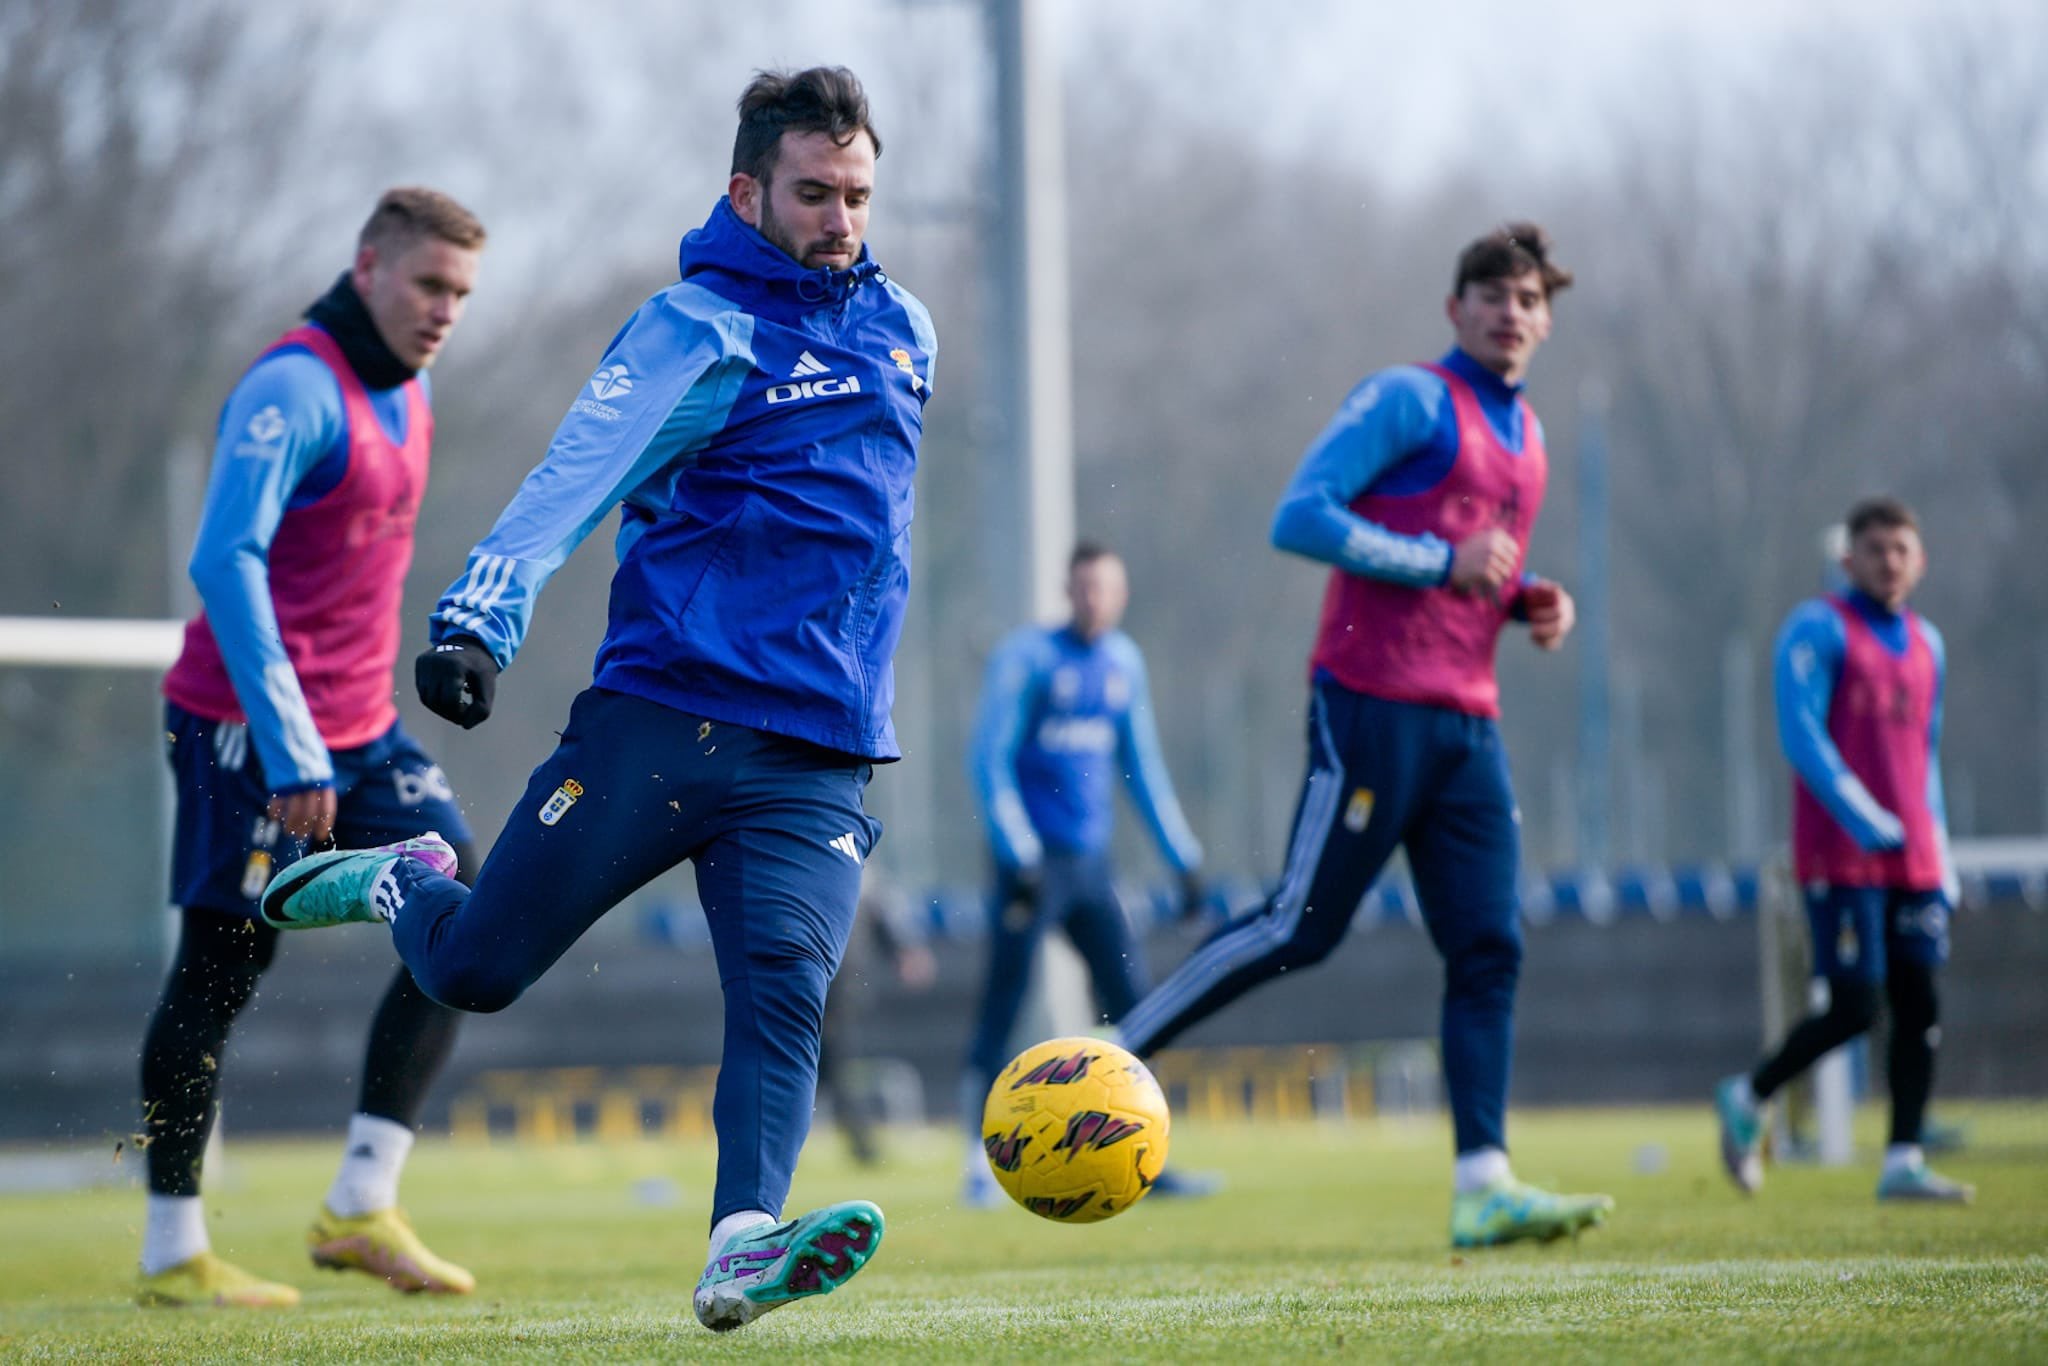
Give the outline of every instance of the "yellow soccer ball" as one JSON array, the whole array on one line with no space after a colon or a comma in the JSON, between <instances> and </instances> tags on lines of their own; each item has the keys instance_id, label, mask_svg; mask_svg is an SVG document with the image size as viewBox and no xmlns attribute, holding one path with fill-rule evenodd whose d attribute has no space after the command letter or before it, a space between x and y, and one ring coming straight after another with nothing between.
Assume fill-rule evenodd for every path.
<instances>
[{"instance_id":1,"label":"yellow soccer ball","mask_svg":"<svg viewBox=\"0 0 2048 1366\"><path fill-rule=\"evenodd\" d=\"M1166 1163L1171 1119L1164 1094L1149 1070L1136 1056L1113 1044L1090 1038L1063 1038L1040 1043L1019 1054L1000 1072L986 1100L982 1122L982 1142L999 1185L1026 1210L1057 1223L1084 1224L1108 1219L1131 1207L1146 1194Z\"/></svg>"}]
</instances>

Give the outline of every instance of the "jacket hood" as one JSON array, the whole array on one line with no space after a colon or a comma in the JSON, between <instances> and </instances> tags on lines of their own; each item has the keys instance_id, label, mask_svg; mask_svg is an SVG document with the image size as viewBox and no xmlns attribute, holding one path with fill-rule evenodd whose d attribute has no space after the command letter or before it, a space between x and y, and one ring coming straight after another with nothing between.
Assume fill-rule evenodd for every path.
<instances>
[{"instance_id":1,"label":"jacket hood","mask_svg":"<svg viewBox=\"0 0 2048 1366\"><path fill-rule=\"evenodd\" d=\"M737 216L728 197L721 197L703 226L684 235L679 250L679 277L756 308L764 306L803 312L846 301L865 283L884 278L865 241L855 264L848 269L806 268Z\"/></svg>"}]
</instances>

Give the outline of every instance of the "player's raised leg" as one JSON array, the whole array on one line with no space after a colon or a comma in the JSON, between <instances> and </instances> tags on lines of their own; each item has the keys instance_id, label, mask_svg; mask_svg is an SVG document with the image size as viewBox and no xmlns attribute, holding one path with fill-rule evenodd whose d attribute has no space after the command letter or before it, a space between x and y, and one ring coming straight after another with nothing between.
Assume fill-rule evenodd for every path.
<instances>
[{"instance_id":1,"label":"player's raised leg","mask_svg":"<svg viewBox=\"0 0 2048 1366\"><path fill-rule=\"evenodd\" d=\"M493 1012L511 1004L611 907L685 858L701 843L745 753L737 727L714 734L701 718L626 694L591 687L577 697L555 752L534 772L470 890L455 877L456 853L439 840L417 840L373 850L324 855L310 874L280 877L262 901L266 921L298 927L387 920L399 955L427 996L462 1011Z\"/></svg>"},{"instance_id":2,"label":"player's raised leg","mask_svg":"<svg viewBox=\"0 0 2048 1366\"><path fill-rule=\"evenodd\" d=\"M369 849L323 851L300 860L271 882L261 899L263 921L275 929L323 928L346 923L391 923L395 913L399 864L414 865L426 873L452 883L458 865L456 851L435 831Z\"/></svg>"}]
</instances>

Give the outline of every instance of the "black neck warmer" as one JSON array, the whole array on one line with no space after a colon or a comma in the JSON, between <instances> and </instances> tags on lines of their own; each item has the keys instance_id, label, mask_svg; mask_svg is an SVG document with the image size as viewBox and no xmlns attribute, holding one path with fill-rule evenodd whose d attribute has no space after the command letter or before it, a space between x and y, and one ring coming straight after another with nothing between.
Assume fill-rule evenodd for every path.
<instances>
[{"instance_id":1,"label":"black neck warmer","mask_svg":"<svg viewBox=\"0 0 2048 1366\"><path fill-rule=\"evenodd\" d=\"M323 329L333 338L365 387L374 390L390 389L414 378L417 371L405 365L384 341L346 271L327 292L306 309L303 316Z\"/></svg>"}]
</instances>

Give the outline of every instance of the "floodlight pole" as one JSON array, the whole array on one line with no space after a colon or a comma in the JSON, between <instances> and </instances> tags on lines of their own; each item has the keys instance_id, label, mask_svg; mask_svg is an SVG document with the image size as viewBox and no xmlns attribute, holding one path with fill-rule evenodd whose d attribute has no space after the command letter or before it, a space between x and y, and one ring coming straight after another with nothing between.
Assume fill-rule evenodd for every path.
<instances>
[{"instance_id":1,"label":"floodlight pole","mask_svg":"<svg viewBox=\"0 0 2048 1366\"><path fill-rule=\"evenodd\" d=\"M988 0L989 26L996 69L999 183L993 239L996 244L995 369L1010 507L1022 513L1021 561L996 576L1021 585L1010 620L1027 614L1049 622L1064 608L1064 569L1075 534L1069 299L1063 131L1059 65L1049 6L1042 0Z\"/></svg>"},{"instance_id":2,"label":"floodlight pole","mask_svg":"<svg viewBox=\"0 0 2048 1366\"><path fill-rule=\"evenodd\" d=\"M989 603L1004 627L1028 617L1050 624L1063 614L1065 565L1075 537L1070 328L1062 106L1058 54L1047 0L988 0L987 28L996 74L998 193L991 239L995 246L992 351L999 474L990 491L1000 502L991 509ZM1061 936L1043 936L1032 988L1018 1024L1022 1037L1039 1039L1080 1032L1093 1022L1085 967Z\"/></svg>"},{"instance_id":3,"label":"floodlight pole","mask_svg":"<svg viewBox=\"0 0 2048 1366\"><path fill-rule=\"evenodd\" d=\"M1596 376L1581 386L1578 454L1579 546L1577 613L1579 676L1578 794L1576 855L1581 868L1605 870L1610 856L1612 733L1611 657L1609 627L1609 522L1608 457L1605 423L1609 402L1607 387Z\"/></svg>"}]
</instances>

